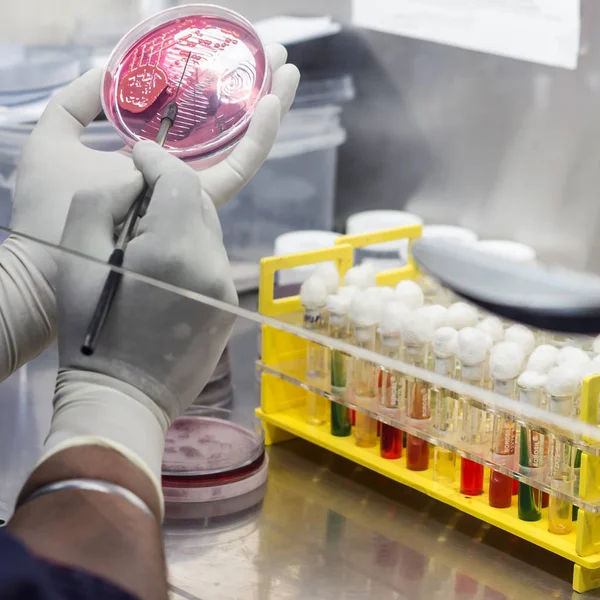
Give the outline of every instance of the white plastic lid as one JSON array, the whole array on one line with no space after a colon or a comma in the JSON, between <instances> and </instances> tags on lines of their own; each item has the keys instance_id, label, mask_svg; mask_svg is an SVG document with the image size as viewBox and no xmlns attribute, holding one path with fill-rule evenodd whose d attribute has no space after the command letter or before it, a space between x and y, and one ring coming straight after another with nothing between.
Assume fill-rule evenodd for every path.
<instances>
[{"instance_id":1,"label":"white plastic lid","mask_svg":"<svg viewBox=\"0 0 600 600\"><path fill-rule=\"evenodd\" d=\"M508 240L486 240L477 242L472 246L476 249L487 254L515 262L522 263L532 263L536 261L537 257L536 251L531 247L521 243Z\"/></svg>"},{"instance_id":2,"label":"white plastic lid","mask_svg":"<svg viewBox=\"0 0 600 600\"><path fill-rule=\"evenodd\" d=\"M472 244L477 242L478 237L477 233L469 229L451 225L427 225L423 227L422 238L437 239L456 243L462 245ZM403 239L404 243L400 250L400 257L406 260L408 251L408 241Z\"/></svg>"},{"instance_id":3,"label":"white plastic lid","mask_svg":"<svg viewBox=\"0 0 600 600\"><path fill-rule=\"evenodd\" d=\"M412 225L422 225L423 221L420 217L414 214L402 211L390 210L374 210L356 213L350 216L346 222L346 231L349 235L365 233ZM388 252L393 253L397 252L408 244L407 240L394 240L364 247L363 250L383 253Z\"/></svg>"},{"instance_id":4,"label":"white plastic lid","mask_svg":"<svg viewBox=\"0 0 600 600\"><path fill-rule=\"evenodd\" d=\"M274 255L279 256L331 247L335 244L335 240L341 235L330 231L312 230L301 230L287 233L281 235L276 238L274 244ZM278 279L279 285L288 285L302 283L312 274L315 268L314 265L305 265L281 271L278 274Z\"/></svg>"}]
</instances>

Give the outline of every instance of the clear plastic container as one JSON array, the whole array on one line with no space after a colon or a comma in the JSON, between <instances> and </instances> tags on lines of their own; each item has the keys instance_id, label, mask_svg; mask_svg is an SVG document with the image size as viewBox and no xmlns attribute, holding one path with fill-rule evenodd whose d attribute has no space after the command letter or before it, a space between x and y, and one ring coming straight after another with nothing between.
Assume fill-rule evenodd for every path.
<instances>
[{"instance_id":1,"label":"clear plastic container","mask_svg":"<svg viewBox=\"0 0 600 600\"><path fill-rule=\"evenodd\" d=\"M60 48L36 47L23 47L12 45L8 46L0 46L0 106L7 106L18 105L49 96L51 92L76 78L80 73L80 60L72 54Z\"/></svg>"},{"instance_id":2,"label":"clear plastic container","mask_svg":"<svg viewBox=\"0 0 600 600\"><path fill-rule=\"evenodd\" d=\"M242 138L248 127L257 103L271 88L270 66L263 45L251 24L235 12L212 5L192 4L172 8L152 16L133 28L118 44L108 60L102 83L102 102L105 113L127 145L132 146L139 140L156 138L165 106L176 99L179 110L164 147L179 158L199 163L218 156L222 158Z\"/></svg>"}]
</instances>

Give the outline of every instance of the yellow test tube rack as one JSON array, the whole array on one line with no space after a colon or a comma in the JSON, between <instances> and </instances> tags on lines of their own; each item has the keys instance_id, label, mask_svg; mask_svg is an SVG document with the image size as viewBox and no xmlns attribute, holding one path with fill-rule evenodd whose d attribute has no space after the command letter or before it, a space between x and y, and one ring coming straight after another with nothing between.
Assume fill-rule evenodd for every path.
<instances>
[{"instance_id":1,"label":"yellow test tube rack","mask_svg":"<svg viewBox=\"0 0 600 600\"><path fill-rule=\"evenodd\" d=\"M338 437L331 435L329 425L308 425L305 410L308 394L315 392L304 382L307 341L294 333L272 325L262 325L261 357L258 363L260 374L260 407L255 411L264 424L266 445L270 445L299 437L434 498L470 515L568 559L574 564L573 589L580 593L600 588L600 456L583 452L581 457L579 497L591 504L598 503L599 512L579 509L574 531L566 535L550 534L547 529L546 508L540 522L527 522L519 519L515 500L511 508L499 509L489 506L487 495L472 497L461 495L459 488L435 482L431 471L412 471L407 469L405 457L395 460L383 459L376 448L358 448L353 437ZM275 274L280 270L332 261L336 263L341 279L353 263L355 249L383 242L402 239L415 240L421 236L422 226L415 225L364 234L339 237L334 247L291 255L265 258L260 262L259 313L285 323L299 326L302 322L302 308L299 296L276 299L274 294ZM598 400L600 396L600 376L592 376L583 381L580 420L598 426ZM412 258L409 246L408 263L403 267L379 273L377 277L377 285L394 285L405 279L418 279L420 274Z\"/></svg>"}]
</instances>

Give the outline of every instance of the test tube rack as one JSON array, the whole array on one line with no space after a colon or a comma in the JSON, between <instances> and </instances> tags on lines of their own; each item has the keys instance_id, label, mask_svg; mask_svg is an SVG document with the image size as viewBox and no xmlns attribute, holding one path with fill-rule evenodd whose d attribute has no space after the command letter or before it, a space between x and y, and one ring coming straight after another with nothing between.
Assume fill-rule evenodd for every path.
<instances>
[{"instance_id":1,"label":"test tube rack","mask_svg":"<svg viewBox=\"0 0 600 600\"><path fill-rule=\"evenodd\" d=\"M565 536L549 533L544 515L540 521L528 522L519 519L515 500L510 508L500 509L489 506L487 495L467 496L461 494L458 485L447 485L434 481L431 468L426 471L407 470L405 457L391 461L381 457L378 448L362 448L355 445L353 437L336 437L331 434L329 425L310 425L305 417L308 394L318 394L421 438L525 482L544 491L554 493L544 482L529 479L516 469L494 463L492 455L470 454L465 448L435 436L426 423L422 426L391 416L386 412L366 408L334 395L324 386L320 389L308 383L305 372L307 341L300 332L302 309L299 297L274 298L275 272L285 269L331 261L335 262L341 278L353 264L355 249L383 242L402 239L415 240L421 236L422 226L415 225L370 233L339 237L334 247L291 255L263 258L260 268L259 313L282 326L267 324L262 325L261 357L256 366L260 376L260 406L256 412L263 424L266 444L271 445L298 437L310 442L471 515L571 561L574 565L573 589L580 593L600 588L600 445L592 439L580 439L577 446L582 449L578 494L565 499L580 507L573 531ZM582 387L580 420L598 426L598 400L600 396L600 375L584 379ZM409 251L408 263L403 267L378 273L377 285L394 285L404 279L418 279L420 274ZM555 425L538 421L534 424L550 433L557 432Z\"/></svg>"}]
</instances>

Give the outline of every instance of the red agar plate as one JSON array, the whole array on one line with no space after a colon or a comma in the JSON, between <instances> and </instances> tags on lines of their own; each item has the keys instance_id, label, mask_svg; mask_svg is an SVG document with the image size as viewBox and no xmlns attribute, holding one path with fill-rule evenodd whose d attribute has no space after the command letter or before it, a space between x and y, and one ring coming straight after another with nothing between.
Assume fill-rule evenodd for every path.
<instances>
[{"instance_id":1,"label":"red agar plate","mask_svg":"<svg viewBox=\"0 0 600 600\"><path fill-rule=\"evenodd\" d=\"M257 103L271 89L271 72L263 44L249 22L235 12L212 5L195 4L171 8L153 16L136 26L119 42L109 59L102 81L102 101L105 114L116 128L123 141L130 147L140 140L156 138L165 106L175 99L180 109L166 141L165 148L175 155L187 161L203 161L231 149L245 133Z\"/></svg>"}]
</instances>

